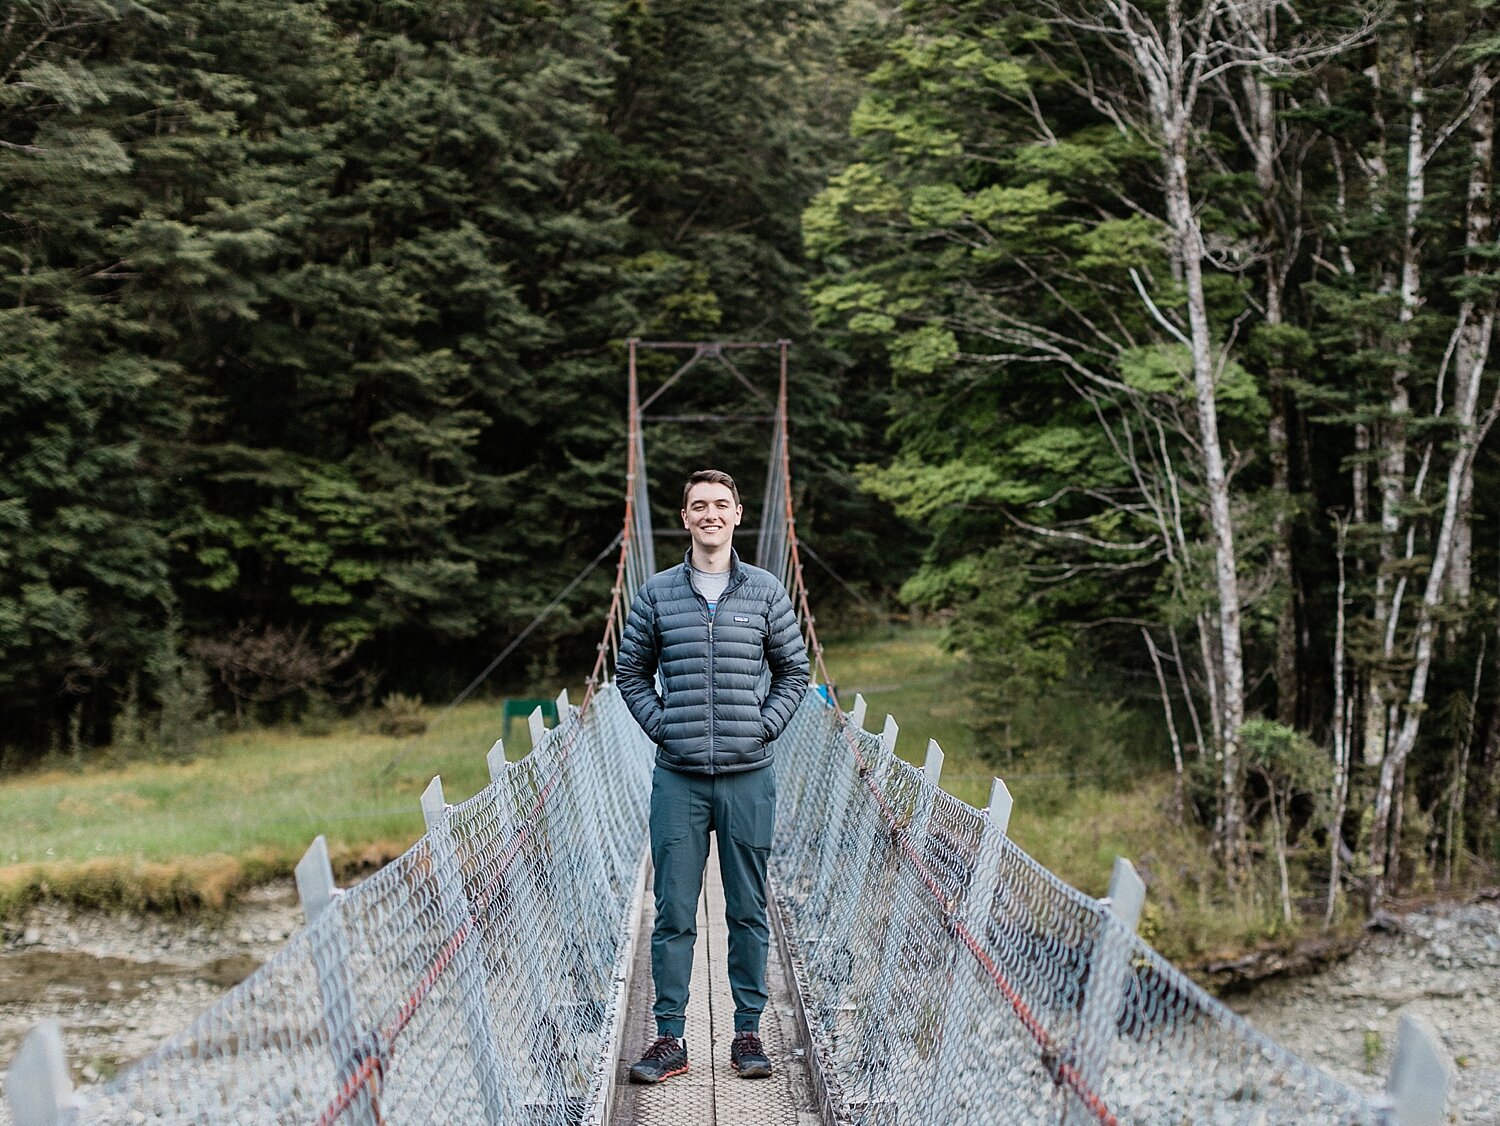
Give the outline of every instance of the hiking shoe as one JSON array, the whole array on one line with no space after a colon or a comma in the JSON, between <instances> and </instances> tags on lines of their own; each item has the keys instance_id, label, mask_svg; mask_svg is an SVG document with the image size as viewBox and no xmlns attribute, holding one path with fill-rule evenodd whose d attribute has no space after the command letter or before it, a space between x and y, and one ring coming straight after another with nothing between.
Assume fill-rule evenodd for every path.
<instances>
[{"instance_id":1,"label":"hiking shoe","mask_svg":"<svg viewBox=\"0 0 1500 1126\"><path fill-rule=\"evenodd\" d=\"M732 1066L739 1074L740 1078L765 1078L772 1074L772 1063L765 1054L760 1037L755 1032L743 1031L736 1034L732 1043L730 1057Z\"/></svg>"},{"instance_id":2,"label":"hiking shoe","mask_svg":"<svg viewBox=\"0 0 1500 1126\"><path fill-rule=\"evenodd\" d=\"M628 1073L630 1082L640 1084L653 1084L688 1071L689 1067L685 1040L671 1036L661 1036L646 1051L641 1059L631 1066Z\"/></svg>"}]
</instances>

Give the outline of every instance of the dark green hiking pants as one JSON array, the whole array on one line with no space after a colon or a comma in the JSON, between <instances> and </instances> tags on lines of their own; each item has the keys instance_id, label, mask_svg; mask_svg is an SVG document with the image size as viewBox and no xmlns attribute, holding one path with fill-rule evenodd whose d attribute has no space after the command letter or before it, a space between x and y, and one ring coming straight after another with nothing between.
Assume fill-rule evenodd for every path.
<instances>
[{"instance_id":1,"label":"dark green hiking pants","mask_svg":"<svg viewBox=\"0 0 1500 1126\"><path fill-rule=\"evenodd\" d=\"M656 1000L653 1010L660 1035L683 1036L696 934L696 914L709 847L709 832L716 833L724 893L728 943L728 976L735 1004L734 1029L756 1031L766 1002L765 971L769 939L765 877L775 818L775 783L773 767L720 775L690 775L656 766L649 809L656 914L651 949Z\"/></svg>"}]
</instances>

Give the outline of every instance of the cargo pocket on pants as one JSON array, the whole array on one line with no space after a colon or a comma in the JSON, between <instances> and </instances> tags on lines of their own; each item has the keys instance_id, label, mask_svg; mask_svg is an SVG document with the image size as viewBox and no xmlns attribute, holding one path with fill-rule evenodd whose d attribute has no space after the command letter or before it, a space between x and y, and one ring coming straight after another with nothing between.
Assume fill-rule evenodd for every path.
<instances>
[{"instance_id":1,"label":"cargo pocket on pants","mask_svg":"<svg viewBox=\"0 0 1500 1126\"><path fill-rule=\"evenodd\" d=\"M737 843L756 850L767 851L771 848L775 829L776 797L773 768L767 767L745 774L746 790L734 804L731 816L731 834Z\"/></svg>"}]
</instances>

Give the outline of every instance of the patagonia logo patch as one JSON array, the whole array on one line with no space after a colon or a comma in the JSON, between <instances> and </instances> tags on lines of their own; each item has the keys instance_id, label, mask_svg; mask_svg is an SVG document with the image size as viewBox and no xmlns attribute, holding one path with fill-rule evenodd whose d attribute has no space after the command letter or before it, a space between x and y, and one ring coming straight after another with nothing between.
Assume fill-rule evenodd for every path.
<instances>
[{"instance_id":1,"label":"patagonia logo patch","mask_svg":"<svg viewBox=\"0 0 1500 1126\"><path fill-rule=\"evenodd\" d=\"M734 615L734 621L738 623L746 623L750 622L751 618L741 615Z\"/></svg>"}]
</instances>

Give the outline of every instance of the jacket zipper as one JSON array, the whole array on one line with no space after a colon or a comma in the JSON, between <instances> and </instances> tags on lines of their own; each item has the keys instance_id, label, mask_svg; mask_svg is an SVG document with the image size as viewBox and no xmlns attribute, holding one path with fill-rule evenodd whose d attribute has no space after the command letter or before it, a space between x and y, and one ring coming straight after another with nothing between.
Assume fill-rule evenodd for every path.
<instances>
[{"instance_id":1,"label":"jacket zipper","mask_svg":"<svg viewBox=\"0 0 1500 1126\"><path fill-rule=\"evenodd\" d=\"M730 582L720 595L716 611L710 614L706 598L694 588L690 572L688 577L689 587L702 606L707 624L708 654L708 674L706 690L708 741L708 759L709 773L713 773L715 734L714 699L714 668L715 664L714 649L714 621L717 612L717 608L721 608L728 595L737 585L732 572Z\"/></svg>"},{"instance_id":2,"label":"jacket zipper","mask_svg":"<svg viewBox=\"0 0 1500 1126\"><path fill-rule=\"evenodd\" d=\"M708 665L707 696L708 754L709 773L713 772L715 735L714 694L714 613L710 612L708 616ZM704 605L707 612L706 598Z\"/></svg>"}]
</instances>

